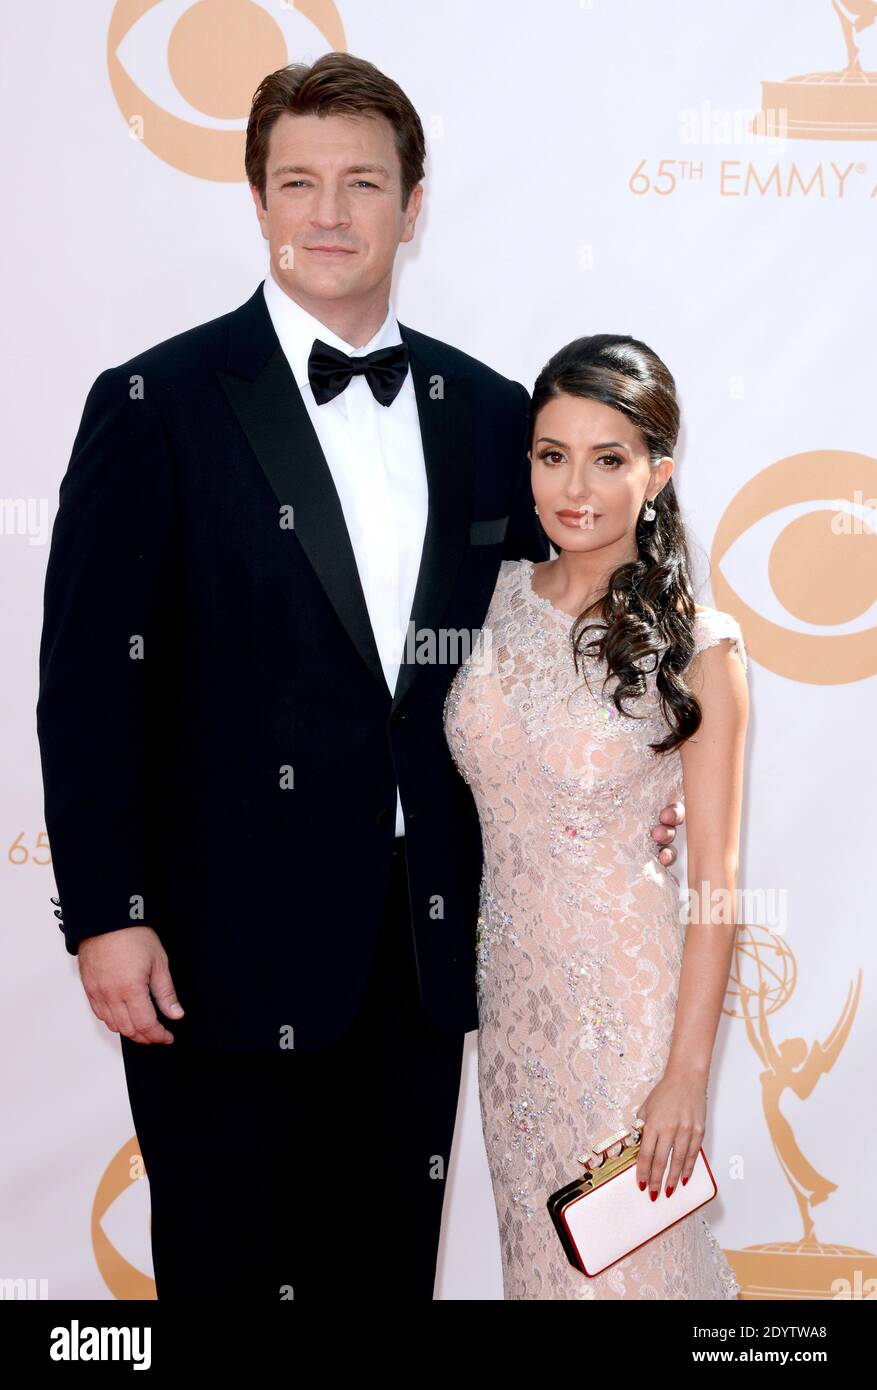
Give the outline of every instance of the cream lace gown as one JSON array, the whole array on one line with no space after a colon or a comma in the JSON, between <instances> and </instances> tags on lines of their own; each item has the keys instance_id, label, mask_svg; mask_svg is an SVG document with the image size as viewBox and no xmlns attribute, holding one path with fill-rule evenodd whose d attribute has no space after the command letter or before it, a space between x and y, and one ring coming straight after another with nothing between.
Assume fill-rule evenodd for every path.
<instances>
[{"instance_id":1,"label":"cream lace gown","mask_svg":"<svg viewBox=\"0 0 877 1390\"><path fill-rule=\"evenodd\" d=\"M679 879L659 862L650 832L664 806L683 797L680 753L656 755L647 747L667 734L650 675L647 693L627 707L646 717L638 722L619 715L602 687L596 662L587 661L593 695L573 667L569 634L573 619L533 592L531 561L504 561L479 642L451 685L445 704L445 731L456 765L470 786L480 815L484 860L477 948L479 1009L478 1066L481 1114L498 1217L505 1299L733 1299L740 1287L704 1216L697 1211L593 1279L568 1264L546 1208L547 1196L583 1172L577 1156L600 1138L630 1124L638 1106L662 1076L670 1049L685 930L679 914ZM730 637L746 667L742 633L731 615L707 607L697 614L697 651Z\"/></svg>"}]
</instances>

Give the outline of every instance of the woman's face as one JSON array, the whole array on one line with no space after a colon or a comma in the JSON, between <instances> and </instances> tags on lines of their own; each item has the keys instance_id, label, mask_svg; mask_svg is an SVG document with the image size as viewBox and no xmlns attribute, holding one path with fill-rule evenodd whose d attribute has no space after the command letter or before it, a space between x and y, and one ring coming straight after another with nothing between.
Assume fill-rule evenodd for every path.
<instances>
[{"instance_id":1,"label":"woman's face","mask_svg":"<svg viewBox=\"0 0 877 1390\"><path fill-rule=\"evenodd\" d=\"M591 399L562 394L548 401L537 415L530 454L532 490L542 525L555 549L582 552L613 546L620 552L612 558L614 565L636 556L635 526L646 500L655 497L672 473L673 459L664 457L656 468L650 466L648 450L639 431L623 412Z\"/></svg>"}]
</instances>

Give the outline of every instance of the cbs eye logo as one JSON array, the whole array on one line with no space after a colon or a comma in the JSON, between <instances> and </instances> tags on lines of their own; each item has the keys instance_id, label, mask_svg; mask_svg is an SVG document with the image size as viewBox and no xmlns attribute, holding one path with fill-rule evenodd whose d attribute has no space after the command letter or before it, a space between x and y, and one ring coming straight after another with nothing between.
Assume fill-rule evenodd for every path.
<instances>
[{"instance_id":1,"label":"cbs eye logo","mask_svg":"<svg viewBox=\"0 0 877 1390\"><path fill-rule=\"evenodd\" d=\"M148 1248L150 1191L136 1135L131 1140L120 1148L110 1161L101 1177L94 1199L91 1216L91 1232L94 1257L100 1273L113 1296L120 1300L156 1300L155 1280L140 1267L148 1262ZM123 1252L127 1248L131 1258Z\"/></svg>"},{"instance_id":2,"label":"cbs eye logo","mask_svg":"<svg viewBox=\"0 0 877 1390\"><path fill-rule=\"evenodd\" d=\"M732 613L742 625L749 653L764 667L789 679L816 685L837 685L864 679L877 673L877 575L877 459L847 451L811 451L781 459L750 480L735 497L718 524L712 551L712 584L716 606Z\"/></svg>"},{"instance_id":3,"label":"cbs eye logo","mask_svg":"<svg viewBox=\"0 0 877 1390\"><path fill-rule=\"evenodd\" d=\"M345 51L346 37L334 0L285 0L271 8L250 0L117 0L108 29L107 56L110 85L131 134L161 160L186 174L217 181L243 182L246 123L253 95L264 77L289 63L289 52L309 51L313 45L315 25L331 50Z\"/></svg>"}]
</instances>

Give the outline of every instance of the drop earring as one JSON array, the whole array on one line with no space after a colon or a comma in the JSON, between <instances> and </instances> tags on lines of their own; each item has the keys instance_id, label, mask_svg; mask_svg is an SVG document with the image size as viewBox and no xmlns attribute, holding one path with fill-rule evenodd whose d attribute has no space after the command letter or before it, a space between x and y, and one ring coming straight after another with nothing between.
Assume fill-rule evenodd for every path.
<instances>
[{"instance_id":1,"label":"drop earring","mask_svg":"<svg viewBox=\"0 0 877 1390\"><path fill-rule=\"evenodd\" d=\"M539 513L538 505L535 505L534 508L535 513L538 515Z\"/></svg>"},{"instance_id":2,"label":"drop earring","mask_svg":"<svg viewBox=\"0 0 877 1390\"><path fill-rule=\"evenodd\" d=\"M653 521L656 516L656 511L654 506L652 500L649 500L643 514L643 520L648 521Z\"/></svg>"}]
</instances>

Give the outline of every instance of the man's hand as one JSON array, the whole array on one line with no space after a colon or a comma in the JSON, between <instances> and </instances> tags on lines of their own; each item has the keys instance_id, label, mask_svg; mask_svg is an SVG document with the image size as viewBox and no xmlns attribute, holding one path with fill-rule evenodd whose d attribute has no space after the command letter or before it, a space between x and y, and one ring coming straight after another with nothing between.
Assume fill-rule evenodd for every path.
<instances>
[{"instance_id":1,"label":"man's hand","mask_svg":"<svg viewBox=\"0 0 877 1390\"><path fill-rule=\"evenodd\" d=\"M168 966L168 957L157 934L150 926L124 927L83 939L77 948L81 980L93 1012L109 1029L140 1043L172 1043L175 1037L158 1019L153 1000L167 1017L180 1018L185 1012L177 999Z\"/></svg>"},{"instance_id":2,"label":"man's hand","mask_svg":"<svg viewBox=\"0 0 877 1390\"><path fill-rule=\"evenodd\" d=\"M657 856L661 864L668 867L676 861L677 851L671 847L676 835L676 831L674 827L683 823L685 815L685 808L683 802L678 802L666 807L661 812L659 817L660 823L652 828L651 833L652 838L665 846L659 852Z\"/></svg>"}]
</instances>

